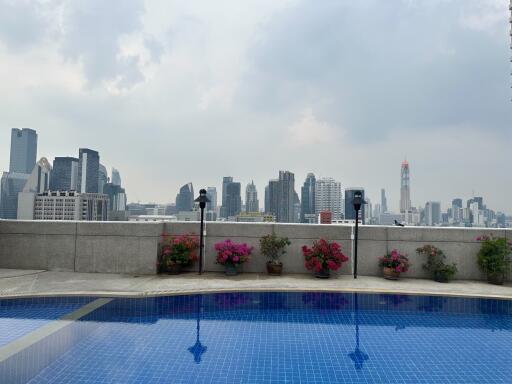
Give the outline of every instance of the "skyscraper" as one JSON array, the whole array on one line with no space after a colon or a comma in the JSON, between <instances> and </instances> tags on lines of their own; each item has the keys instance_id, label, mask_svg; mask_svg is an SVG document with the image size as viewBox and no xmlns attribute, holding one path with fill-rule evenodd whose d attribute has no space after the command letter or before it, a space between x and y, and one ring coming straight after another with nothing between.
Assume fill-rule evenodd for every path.
<instances>
[{"instance_id":1,"label":"skyscraper","mask_svg":"<svg viewBox=\"0 0 512 384\"><path fill-rule=\"evenodd\" d=\"M354 195L356 191L361 191L362 195L362 201L365 202L365 192L363 188L347 188L345 191L345 219L352 220L356 220L356 212L353 205L354 201ZM361 206L359 213L359 218L364 225L365 221L365 216L366 218L365 212L366 210L364 202Z\"/></svg>"},{"instance_id":2,"label":"skyscraper","mask_svg":"<svg viewBox=\"0 0 512 384\"><path fill-rule=\"evenodd\" d=\"M385 190L383 187L381 190L381 200L380 209L381 213L384 213L388 212L387 202L386 193L385 195Z\"/></svg>"},{"instance_id":3,"label":"skyscraper","mask_svg":"<svg viewBox=\"0 0 512 384\"><path fill-rule=\"evenodd\" d=\"M216 187L207 187L207 196L210 201L206 205L206 209L207 211L216 212L217 208L217 192Z\"/></svg>"},{"instance_id":4,"label":"skyscraper","mask_svg":"<svg viewBox=\"0 0 512 384\"><path fill-rule=\"evenodd\" d=\"M226 203L227 193L226 188L228 184L233 182L233 177L223 177L222 192L222 203L220 211L220 217L227 218L228 216L226 210Z\"/></svg>"},{"instance_id":5,"label":"skyscraper","mask_svg":"<svg viewBox=\"0 0 512 384\"><path fill-rule=\"evenodd\" d=\"M245 208L247 213L252 213L259 212L259 201L257 195L257 191L253 181L251 183L247 185L246 189L246 193Z\"/></svg>"},{"instance_id":6,"label":"skyscraper","mask_svg":"<svg viewBox=\"0 0 512 384\"><path fill-rule=\"evenodd\" d=\"M177 212L184 212L193 210L194 200L194 192L192 183L188 183L181 187L179 192L176 198L176 208Z\"/></svg>"},{"instance_id":7,"label":"skyscraper","mask_svg":"<svg viewBox=\"0 0 512 384\"><path fill-rule=\"evenodd\" d=\"M440 202L430 201L426 203L424 213L425 220L425 224L428 226L434 226L441 223L441 206Z\"/></svg>"},{"instance_id":8,"label":"skyscraper","mask_svg":"<svg viewBox=\"0 0 512 384\"><path fill-rule=\"evenodd\" d=\"M30 174L14 172L4 172L0 182L0 218L7 219L17 219L18 199L18 195L23 189L30 176Z\"/></svg>"},{"instance_id":9,"label":"skyscraper","mask_svg":"<svg viewBox=\"0 0 512 384\"><path fill-rule=\"evenodd\" d=\"M279 171L278 201L277 214L277 222L292 223L296 221L294 216L295 208L294 208L296 200L295 200L294 177L294 173L287 171Z\"/></svg>"},{"instance_id":10,"label":"skyscraper","mask_svg":"<svg viewBox=\"0 0 512 384\"><path fill-rule=\"evenodd\" d=\"M11 131L11 137L10 160L9 172L14 172L19 173L30 174L35 166L37 153L37 139L38 137L36 131L28 128L18 129L14 127Z\"/></svg>"},{"instance_id":11,"label":"skyscraper","mask_svg":"<svg viewBox=\"0 0 512 384\"><path fill-rule=\"evenodd\" d=\"M41 158L35 165L31 174L25 184L22 191L18 193L17 219L22 220L32 220L34 217L34 205L37 194L42 193L49 190L52 170L51 166L46 158Z\"/></svg>"},{"instance_id":12,"label":"skyscraper","mask_svg":"<svg viewBox=\"0 0 512 384\"><path fill-rule=\"evenodd\" d=\"M324 211L331 211L333 220L338 220L342 219L342 200L341 183L336 181L332 178L321 178L316 180L315 195L315 208L317 216Z\"/></svg>"},{"instance_id":13,"label":"skyscraper","mask_svg":"<svg viewBox=\"0 0 512 384\"><path fill-rule=\"evenodd\" d=\"M100 193L104 193L103 190L104 185L108 182L108 174L105 166L100 163L99 165L98 176L98 192Z\"/></svg>"},{"instance_id":14,"label":"skyscraper","mask_svg":"<svg viewBox=\"0 0 512 384\"><path fill-rule=\"evenodd\" d=\"M223 207L225 211L226 218L233 217L241 213L241 184L238 182L231 182L226 185L226 203Z\"/></svg>"},{"instance_id":15,"label":"skyscraper","mask_svg":"<svg viewBox=\"0 0 512 384\"><path fill-rule=\"evenodd\" d=\"M120 175L119 171L115 168L112 168L111 175L111 183L115 185L121 186L122 184Z\"/></svg>"},{"instance_id":16,"label":"skyscraper","mask_svg":"<svg viewBox=\"0 0 512 384\"><path fill-rule=\"evenodd\" d=\"M79 159L72 157L55 157L53 164L53 169L50 181L50 189L57 191L62 191L77 190L78 170Z\"/></svg>"},{"instance_id":17,"label":"skyscraper","mask_svg":"<svg viewBox=\"0 0 512 384\"><path fill-rule=\"evenodd\" d=\"M400 201L400 213L405 213L411 210L410 188L410 183L409 164L407 160L403 160L401 167L401 187L400 192L401 190Z\"/></svg>"},{"instance_id":18,"label":"skyscraper","mask_svg":"<svg viewBox=\"0 0 512 384\"><path fill-rule=\"evenodd\" d=\"M103 193L108 196L108 203L109 219L118 221L127 219L127 214L126 210L127 200L126 196L125 189L118 185L111 183L106 183L103 187Z\"/></svg>"},{"instance_id":19,"label":"skyscraper","mask_svg":"<svg viewBox=\"0 0 512 384\"><path fill-rule=\"evenodd\" d=\"M265 212L270 215L273 215L276 219L278 214L279 192L279 180L275 179L271 179L266 189L266 195Z\"/></svg>"},{"instance_id":20,"label":"skyscraper","mask_svg":"<svg viewBox=\"0 0 512 384\"><path fill-rule=\"evenodd\" d=\"M316 179L314 173L308 173L305 181L301 189L301 222L304 223L312 222L316 222L315 197L315 193Z\"/></svg>"},{"instance_id":21,"label":"skyscraper","mask_svg":"<svg viewBox=\"0 0 512 384\"><path fill-rule=\"evenodd\" d=\"M84 148L79 148L79 158L78 175L77 190L82 193L98 193L99 189L98 186L99 174L100 158L98 152L90 149Z\"/></svg>"}]
</instances>

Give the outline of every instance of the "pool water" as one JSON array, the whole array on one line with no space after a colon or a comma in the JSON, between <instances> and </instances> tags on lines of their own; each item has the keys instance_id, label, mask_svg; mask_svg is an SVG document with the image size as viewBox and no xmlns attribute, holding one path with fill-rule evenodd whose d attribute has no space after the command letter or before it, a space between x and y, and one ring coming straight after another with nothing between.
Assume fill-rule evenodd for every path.
<instances>
[{"instance_id":1,"label":"pool water","mask_svg":"<svg viewBox=\"0 0 512 384\"><path fill-rule=\"evenodd\" d=\"M0 363L0 374L10 382L31 383L291 383L512 383L512 301L498 300L419 296L344 293L230 293L133 299L114 299L23 351ZM10 321L24 321L23 312L17 312ZM43 365L36 363L40 355L51 356ZM0 323L5 316L0 305Z\"/></svg>"}]
</instances>

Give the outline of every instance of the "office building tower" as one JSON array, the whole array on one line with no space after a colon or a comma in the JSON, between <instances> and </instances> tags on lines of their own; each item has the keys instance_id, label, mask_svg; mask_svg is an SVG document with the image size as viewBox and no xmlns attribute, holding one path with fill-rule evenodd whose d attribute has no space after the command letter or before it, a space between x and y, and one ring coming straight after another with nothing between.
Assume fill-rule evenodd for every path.
<instances>
[{"instance_id":1,"label":"office building tower","mask_svg":"<svg viewBox=\"0 0 512 384\"><path fill-rule=\"evenodd\" d=\"M119 171L115 168L112 168L111 175L111 183L115 185L121 186L122 184L120 175Z\"/></svg>"},{"instance_id":2,"label":"office building tower","mask_svg":"<svg viewBox=\"0 0 512 384\"><path fill-rule=\"evenodd\" d=\"M30 175L25 173L9 172L4 172L0 181L0 218L5 219L17 219L18 201L18 195L23 189Z\"/></svg>"},{"instance_id":3,"label":"office building tower","mask_svg":"<svg viewBox=\"0 0 512 384\"><path fill-rule=\"evenodd\" d=\"M98 152L90 149L80 148L79 151L78 179L77 186L77 190L81 193L98 193L99 190L98 185L99 178L100 158Z\"/></svg>"},{"instance_id":4,"label":"office building tower","mask_svg":"<svg viewBox=\"0 0 512 384\"><path fill-rule=\"evenodd\" d=\"M356 212L354 208L354 195L356 191L360 191L362 195L362 202L361 207L359 213L359 219L364 225L365 223L366 211L364 201L365 203L365 192L363 188L347 188L345 191L345 220L356 220Z\"/></svg>"},{"instance_id":5,"label":"office building tower","mask_svg":"<svg viewBox=\"0 0 512 384\"><path fill-rule=\"evenodd\" d=\"M275 179L271 180L266 188L266 198L265 211L268 215L272 215L277 219L278 206L279 186L279 180Z\"/></svg>"},{"instance_id":6,"label":"office building tower","mask_svg":"<svg viewBox=\"0 0 512 384\"><path fill-rule=\"evenodd\" d=\"M72 157L55 157L53 164L53 168L51 177L50 182L50 189L56 191L64 191L75 190L77 189L78 171L79 159Z\"/></svg>"},{"instance_id":7,"label":"office building tower","mask_svg":"<svg viewBox=\"0 0 512 384\"><path fill-rule=\"evenodd\" d=\"M472 204L472 203L476 202L478 205L478 209L482 210L485 209L485 205L483 203L483 197L473 197L467 201L467 208L470 208Z\"/></svg>"},{"instance_id":8,"label":"office building tower","mask_svg":"<svg viewBox=\"0 0 512 384\"><path fill-rule=\"evenodd\" d=\"M217 198L217 192L216 187L207 187L207 196L210 201L206 205L206 211L213 212L217 212L217 203L218 205Z\"/></svg>"},{"instance_id":9,"label":"office building tower","mask_svg":"<svg viewBox=\"0 0 512 384\"><path fill-rule=\"evenodd\" d=\"M295 197L294 180L294 173L287 171L279 171L278 201L276 222L292 223L297 221L294 216L295 210L294 206L296 201Z\"/></svg>"},{"instance_id":10,"label":"office building tower","mask_svg":"<svg viewBox=\"0 0 512 384\"><path fill-rule=\"evenodd\" d=\"M106 183L103 187L103 193L108 196L108 202L109 220L120 221L124 221L128 219L127 204L127 199L125 189L118 185L111 183Z\"/></svg>"},{"instance_id":11,"label":"office building tower","mask_svg":"<svg viewBox=\"0 0 512 384\"><path fill-rule=\"evenodd\" d=\"M247 213L258 213L259 211L259 201L257 195L257 191L253 181L251 183L247 185L246 190L245 211Z\"/></svg>"},{"instance_id":12,"label":"office building tower","mask_svg":"<svg viewBox=\"0 0 512 384\"><path fill-rule=\"evenodd\" d=\"M231 182L227 184L225 188L226 194L225 206L223 206L226 218L233 218L241 213L241 184L238 182Z\"/></svg>"},{"instance_id":13,"label":"office building tower","mask_svg":"<svg viewBox=\"0 0 512 384\"><path fill-rule=\"evenodd\" d=\"M193 210L194 202L194 192L192 183L188 183L181 187L179 192L176 198L176 208L178 212L184 212Z\"/></svg>"},{"instance_id":14,"label":"office building tower","mask_svg":"<svg viewBox=\"0 0 512 384\"><path fill-rule=\"evenodd\" d=\"M36 131L28 128L21 129L13 128L11 131L11 136L10 159L9 172L15 173L30 174L35 166L37 153L37 139L38 137Z\"/></svg>"},{"instance_id":15,"label":"office building tower","mask_svg":"<svg viewBox=\"0 0 512 384\"><path fill-rule=\"evenodd\" d=\"M225 218L227 218L226 206L226 202L227 194L226 188L228 184L233 182L233 177L223 177L222 192L222 202L220 210L220 217Z\"/></svg>"},{"instance_id":16,"label":"office building tower","mask_svg":"<svg viewBox=\"0 0 512 384\"><path fill-rule=\"evenodd\" d=\"M381 202L380 207L381 213L384 213L388 212L387 202L386 193L385 195L385 190L383 187L381 190Z\"/></svg>"},{"instance_id":17,"label":"office building tower","mask_svg":"<svg viewBox=\"0 0 512 384\"><path fill-rule=\"evenodd\" d=\"M108 212L108 196L104 194L88 193L83 194L73 191L49 191L37 194L35 199L34 216L34 220L73 220L96 221L106 221L109 219Z\"/></svg>"},{"instance_id":18,"label":"office building tower","mask_svg":"<svg viewBox=\"0 0 512 384\"><path fill-rule=\"evenodd\" d=\"M52 168L47 159L42 157L36 164L32 172L26 182L22 191L18 193L17 215L17 219L22 220L32 220L34 215L34 208L35 198L38 193L41 193L49 190Z\"/></svg>"},{"instance_id":19,"label":"office building tower","mask_svg":"<svg viewBox=\"0 0 512 384\"><path fill-rule=\"evenodd\" d=\"M401 178L400 201L400 213L405 213L411 210L410 186L410 170L408 160L403 160L401 167Z\"/></svg>"},{"instance_id":20,"label":"office building tower","mask_svg":"<svg viewBox=\"0 0 512 384\"><path fill-rule=\"evenodd\" d=\"M333 220L342 220L342 200L341 183L336 181L332 178L321 178L316 180L315 193L315 205L316 213L318 214L323 211L331 211Z\"/></svg>"},{"instance_id":21,"label":"office building tower","mask_svg":"<svg viewBox=\"0 0 512 384\"><path fill-rule=\"evenodd\" d=\"M98 177L98 192L100 193L104 193L103 190L104 185L107 183L108 183L108 174L105 166L101 164L99 164Z\"/></svg>"},{"instance_id":22,"label":"office building tower","mask_svg":"<svg viewBox=\"0 0 512 384\"><path fill-rule=\"evenodd\" d=\"M315 198L315 193L316 179L314 173L308 173L305 181L301 189L301 223L316 223L317 221L316 217Z\"/></svg>"},{"instance_id":23,"label":"office building tower","mask_svg":"<svg viewBox=\"0 0 512 384\"><path fill-rule=\"evenodd\" d=\"M441 206L440 202L430 201L426 203L424 213L424 219L425 225L430 226L435 226L440 224L442 220L441 210Z\"/></svg>"}]
</instances>

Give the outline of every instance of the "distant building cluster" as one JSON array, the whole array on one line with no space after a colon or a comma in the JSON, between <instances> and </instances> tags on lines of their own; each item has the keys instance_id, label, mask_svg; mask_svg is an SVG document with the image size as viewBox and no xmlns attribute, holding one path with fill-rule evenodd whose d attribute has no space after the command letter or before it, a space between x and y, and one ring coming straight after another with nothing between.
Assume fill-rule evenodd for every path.
<instances>
[{"instance_id":1,"label":"distant building cluster","mask_svg":"<svg viewBox=\"0 0 512 384\"><path fill-rule=\"evenodd\" d=\"M127 220L125 189L121 187L121 176L116 169L112 167L112 179L109 179L106 167L101 163L98 151L80 147L78 157L54 157L53 167L45 157L36 162L38 136L35 130L27 128L20 129L14 128L11 131L11 142L9 171L3 173L0 186L0 218L7 219L34 220L83 220L92 221Z\"/></svg>"},{"instance_id":2,"label":"distant building cluster","mask_svg":"<svg viewBox=\"0 0 512 384\"><path fill-rule=\"evenodd\" d=\"M218 196L217 187L211 186L206 188L208 200L204 216L208 221L303 223L316 224L355 223L354 194L361 191L363 202L357 218L361 224L422 226L512 227L512 218L501 212L496 212L485 205L483 197L475 196L465 202L460 198L454 198L450 206L443 210L440 201L428 201L422 206L414 207L411 198L411 171L409 161L403 160L400 170L400 187L399 212L390 211L385 189L380 189L380 203L372 204L363 187L348 187L331 177L316 177L314 173L308 173L298 193L294 173L286 170L279 171L277 177L270 179L264 189L264 199L260 205L257 188L253 181L245 186L245 193L242 200L242 185L231 176L223 176L221 195ZM0 189L0 218L32 220L89 220L93 221L114 220L145 221L198 221L201 213L196 202L193 184L189 182L180 188L174 201L166 204L148 203L127 203L125 190L122 186L120 172L112 167L110 178L97 150L79 148L78 157L55 157L52 166L45 157L36 162L38 137L36 131L26 128L21 129L13 128L11 134L11 146L9 170L2 175Z\"/></svg>"}]
</instances>

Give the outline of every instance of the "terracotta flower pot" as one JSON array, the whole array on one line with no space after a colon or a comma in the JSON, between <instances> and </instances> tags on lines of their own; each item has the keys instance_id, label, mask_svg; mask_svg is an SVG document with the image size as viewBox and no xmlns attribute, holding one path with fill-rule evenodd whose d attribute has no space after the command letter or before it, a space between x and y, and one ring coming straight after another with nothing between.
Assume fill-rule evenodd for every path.
<instances>
[{"instance_id":1,"label":"terracotta flower pot","mask_svg":"<svg viewBox=\"0 0 512 384\"><path fill-rule=\"evenodd\" d=\"M385 279L392 280L398 280L400 275L400 273L395 271L393 268L385 267L383 267L383 276Z\"/></svg>"},{"instance_id":2,"label":"terracotta flower pot","mask_svg":"<svg viewBox=\"0 0 512 384\"><path fill-rule=\"evenodd\" d=\"M228 276L236 276L238 273L236 265L228 263L226 264L225 265L225 274Z\"/></svg>"},{"instance_id":3,"label":"terracotta flower pot","mask_svg":"<svg viewBox=\"0 0 512 384\"><path fill-rule=\"evenodd\" d=\"M274 276L280 276L282 273L283 265L280 261L278 264L276 264L270 261L269 260L266 264L268 274Z\"/></svg>"},{"instance_id":4,"label":"terracotta flower pot","mask_svg":"<svg viewBox=\"0 0 512 384\"><path fill-rule=\"evenodd\" d=\"M496 285L503 285L504 283L504 273L499 272L495 272L493 273L488 273L487 275L488 283Z\"/></svg>"},{"instance_id":5,"label":"terracotta flower pot","mask_svg":"<svg viewBox=\"0 0 512 384\"><path fill-rule=\"evenodd\" d=\"M330 278L330 269L328 268L322 268L321 270L315 273L315 277L325 279Z\"/></svg>"},{"instance_id":6,"label":"terracotta flower pot","mask_svg":"<svg viewBox=\"0 0 512 384\"><path fill-rule=\"evenodd\" d=\"M181 274L182 270L182 264L170 263L166 266L167 273L170 275L176 275Z\"/></svg>"}]
</instances>

